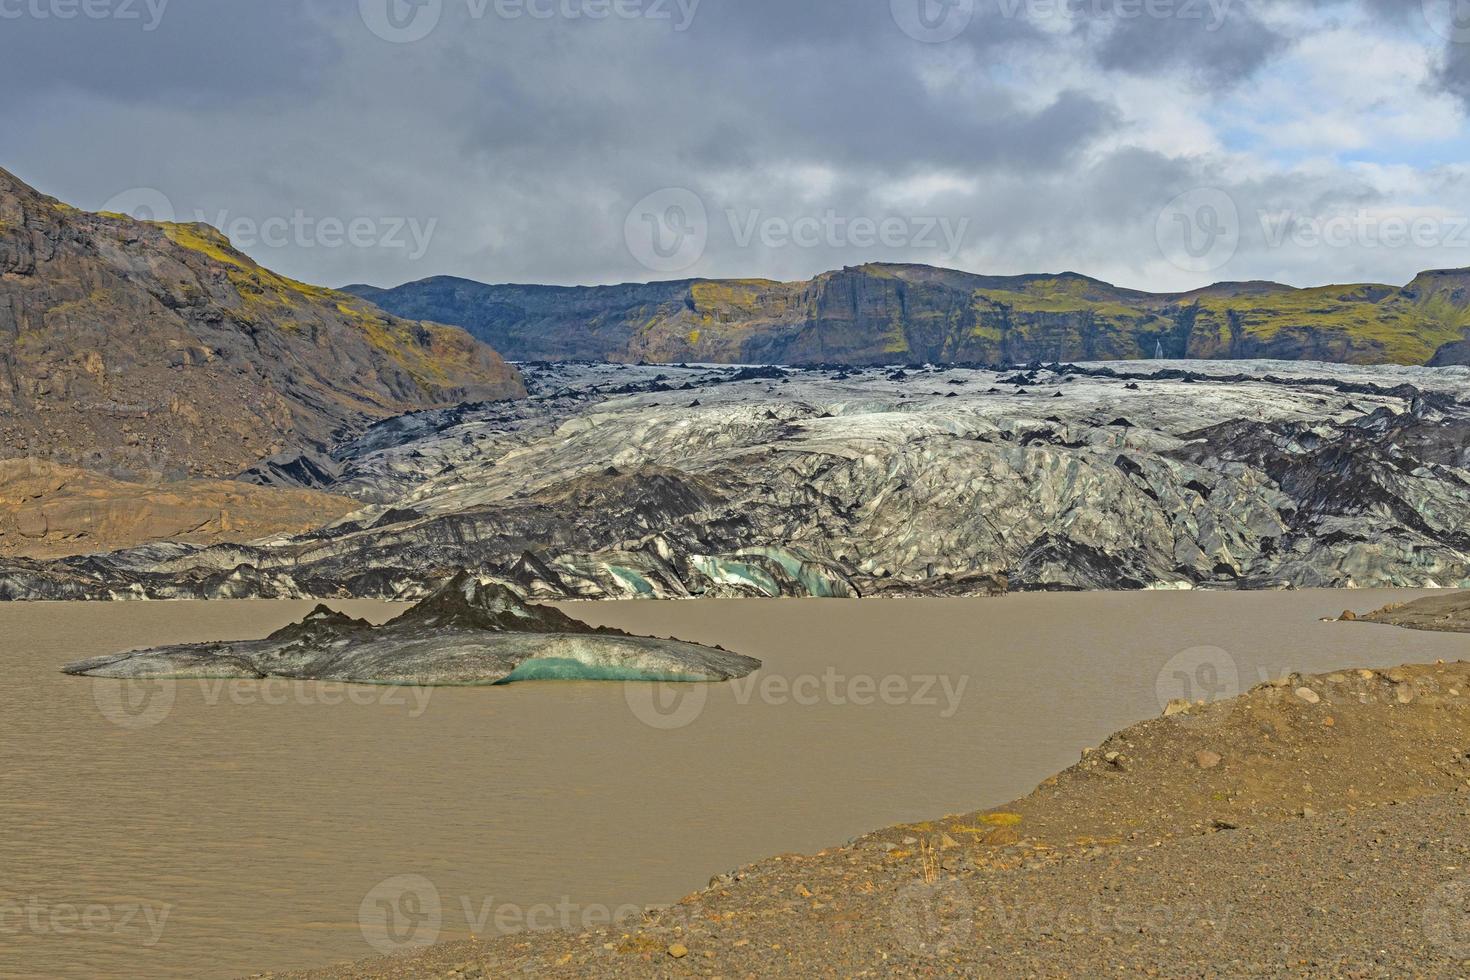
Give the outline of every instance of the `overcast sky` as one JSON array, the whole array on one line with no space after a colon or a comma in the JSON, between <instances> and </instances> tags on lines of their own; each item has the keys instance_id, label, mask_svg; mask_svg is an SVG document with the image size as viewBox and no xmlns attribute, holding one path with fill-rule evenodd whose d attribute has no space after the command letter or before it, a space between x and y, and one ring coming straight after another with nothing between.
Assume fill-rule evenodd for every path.
<instances>
[{"instance_id":1,"label":"overcast sky","mask_svg":"<svg viewBox=\"0 0 1470 980\"><path fill-rule=\"evenodd\" d=\"M948 0L0 0L0 166L71 204L215 223L260 262L309 282L391 284L446 273L480 280L585 284L691 276L796 278L872 260L922 262L996 274L1072 270L1140 289L1183 289L1222 279L1273 279L1299 285L1368 280L1402 283L1424 268L1470 266L1470 22L1457 25L1455 0Z\"/></svg>"}]
</instances>

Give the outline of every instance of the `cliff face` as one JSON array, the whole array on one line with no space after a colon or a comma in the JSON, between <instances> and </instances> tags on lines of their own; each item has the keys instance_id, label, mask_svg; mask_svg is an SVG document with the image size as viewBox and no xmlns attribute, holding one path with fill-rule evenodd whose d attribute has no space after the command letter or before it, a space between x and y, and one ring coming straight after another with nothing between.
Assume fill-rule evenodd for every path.
<instances>
[{"instance_id":1,"label":"cliff face","mask_svg":"<svg viewBox=\"0 0 1470 980\"><path fill-rule=\"evenodd\" d=\"M800 364L979 363L1153 358L1306 359L1359 364L1467 363L1464 331L1470 324L1470 273L1426 273L1404 288L1370 284L1301 289L1263 282L1221 284L1187 294L1152 294L1128 290L1074 274L992 277L922 266L870 265L824 274L808 282L780 283L762 280L687 281L589 288L490 286L458 279L433 279L388 290L348 287L390 312L458 324L517 359Z\"/></svg>"},{"instance_id":2,"label":"cliff face","mask_svg":"<svg viewBox=\"0 0 1470 980\"><path fill-rule=\"evenodd\" d=\"M0 169L0 457L44 456L59 463L120 474L229 475L282 450L318 447L373 420L428 407L525 395L520 378L496 353L457 328L402 321L352 296L290 280L260 267L209 226L143 223L124 216L81 212L36 191Z\"/></svg>"}]
</instances>

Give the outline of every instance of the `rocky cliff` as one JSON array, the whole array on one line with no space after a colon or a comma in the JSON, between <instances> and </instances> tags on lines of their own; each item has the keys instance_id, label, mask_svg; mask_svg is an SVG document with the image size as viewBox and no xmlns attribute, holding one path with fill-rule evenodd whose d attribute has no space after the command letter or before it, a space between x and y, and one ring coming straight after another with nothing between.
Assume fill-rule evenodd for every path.
<instances>
[{"instance_id":1,"label":"rocky cliff","mask_svg":"<svg viewBox=\"0 0 1470 980\"><path fill-rule=\"evenodd\" d=\"M81 212L36 191L0 169L0 458L33 456L115 474L231 475L281 450L320 447L377 419L421 408L524 395L519 377L497 354L459 329L397 319L354 297L287 279L256 264L209 226L140 222L124 216Z\"/></svg>"},{"instance_id":2,"label":"rocky cliff","mask_svg":"<svg viewBox=\"0 0 1470 980\"><path fill-rule=\"evenodd\" d=\"M580 359L660 363L891 364L895 363L1018 364L1034 361L1169 358L1216 359L1273 358L1363 364L1470 364L1470 271L1426 272L1405 288L1371 284L1298 289L1273 283L1224 283L1186 294L1152 294L1124 289L1074 274L991 277L916 265L867 265L824 274L808 282L696 280L589 288L486 285L459 279L434 278L386 290L362 286L346 287L392 313L458 324L517 360Z\"/></svg>"}]
</instances>

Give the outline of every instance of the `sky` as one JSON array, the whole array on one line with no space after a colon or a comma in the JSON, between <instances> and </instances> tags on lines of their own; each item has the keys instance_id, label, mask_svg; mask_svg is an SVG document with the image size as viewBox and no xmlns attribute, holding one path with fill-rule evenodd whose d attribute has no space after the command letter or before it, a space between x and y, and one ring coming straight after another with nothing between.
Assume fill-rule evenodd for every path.
<instances>
[{"instance_id":1,"label":"sky","mask_svg":"<svg viewBox=\"0 0 1470 980\"><path fill-rule=\"evenodd\" d=\"M1367 281L1403 284L1425 268L1470 267L1470 1L1456 0L300 0L0 0L0 165L45 192L83 208L214 224L260 263L311 283L390 285L441 274L492 282L592 284L701 276L793 279L872 261L925 263L990 274L1074 271L1133 288L1172 292L1224 280L1268 279L1300 286Z\"/></svg>"}]
</instances>

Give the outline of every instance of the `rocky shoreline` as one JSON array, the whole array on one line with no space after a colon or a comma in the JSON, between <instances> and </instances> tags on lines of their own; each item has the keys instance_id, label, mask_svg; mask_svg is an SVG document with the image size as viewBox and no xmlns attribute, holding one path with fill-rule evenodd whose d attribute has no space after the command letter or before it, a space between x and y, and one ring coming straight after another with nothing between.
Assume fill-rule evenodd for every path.
<instances>
[{"instance_id":1,"label":"rocky shoreline","mask_svg":"<svg viewBox=\"0 0 1470 980\"><path fill-rule=\"evenodd\" d=\"M1292 975L1372 977L1464 975L1470 955L1470 664L1461 662L1283 677L1226 702L1170 705L1164 716L1118 732L1026 797L1004 807L889 828L813 855L784 855L713 878L707 889L634 922L577 933L539 933L434 947L415 955L355 963L292 975L301 979L536 976L828 976Z\"/></svg>"},{"instance_id":2,"label":"rocky shoreline","mask_svg":"<svg viewBox=\"0 0 1470 980\"><path fill-rule=\"evenodd\" d=\"M1429 596L1413 602L1390 605L1361 617L1344 616L1359 621L1427 631L1465 633L1470 632L1470 593L1457 591L1445 595Z\"/></svg>"}]
</instances>

